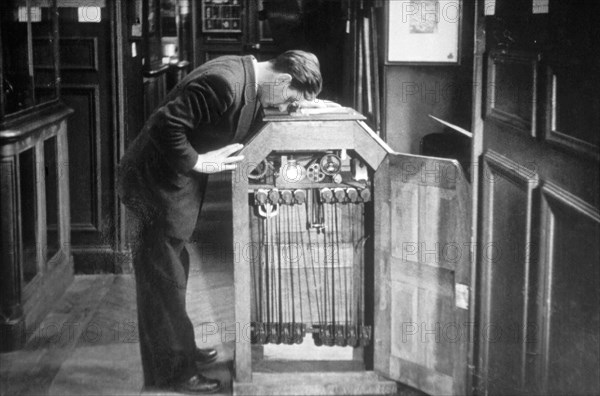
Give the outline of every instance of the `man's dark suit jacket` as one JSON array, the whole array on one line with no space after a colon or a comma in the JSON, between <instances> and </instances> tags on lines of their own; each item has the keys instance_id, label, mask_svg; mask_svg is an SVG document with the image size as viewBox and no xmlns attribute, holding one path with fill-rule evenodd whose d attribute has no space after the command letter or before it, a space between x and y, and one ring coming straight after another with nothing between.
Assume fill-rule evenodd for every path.
<instances>
[{"instance_id":1,"label":"man's dark suit jacket","mask_svg":"<svg viewBox=\"0 0 600 396\"><path fill-rule=\"evenodd\" d=\"M206 182L206 176L193 171L198 155L244 139L255 116L258 105L256 96L257 88L251 56L224 56L208 62L194 70L179 83L147 121L142 131L132 143L121 161L119 175L120 196L126 206L143 219L159 222L168 236L185 240L189 239L195 227Z\"/></svg>"}]
</instances>

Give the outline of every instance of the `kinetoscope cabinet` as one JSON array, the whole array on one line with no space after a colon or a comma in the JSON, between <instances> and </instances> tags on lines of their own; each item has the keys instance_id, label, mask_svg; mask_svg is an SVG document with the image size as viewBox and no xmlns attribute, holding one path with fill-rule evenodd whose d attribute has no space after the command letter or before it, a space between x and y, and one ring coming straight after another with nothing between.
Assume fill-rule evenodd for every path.
<instances>
[{"instance_id":1,"label":"kinetoscope cabinet","mask_svg":"<svg viewBox=\"0 0 600 396\"><path fill-rule=\"evenodd\" d=\"M363 122L364 117L353 110L341 108L332 113L311 114L267 112L257 130L240 151L246 157L233 175L235 321L240 326L234 361L234 394L385 394L395 393L397 381L433 394L465 394L467 385L468 324L471 253L469 223L470 190L464 174L456 161L395 153Z\"/></svg>"}]
</instances>

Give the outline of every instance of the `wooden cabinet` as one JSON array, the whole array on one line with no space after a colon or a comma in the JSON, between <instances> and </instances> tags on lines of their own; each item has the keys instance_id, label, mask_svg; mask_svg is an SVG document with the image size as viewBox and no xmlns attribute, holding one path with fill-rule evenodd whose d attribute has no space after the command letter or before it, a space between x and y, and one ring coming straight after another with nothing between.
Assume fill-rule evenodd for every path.
<instances>
[{"instance_id":1,"label":"wooden cabinet","mask_svg":"<svg viewBox=\"0 0 600 396\"><path fill-rule=\"evenodd\" d=\"M264 1L234 0L203 0L196 9L194 17L200 27L197 31L195 37L196 54L195 65L197 66L211 59L224 55L234 54L238 55L247 54L252 54L260 60L269 59L276 55L277 51L269 29L268 22L265 17Z\"/></svg>"},{"instance_id":2,"label":"wooden cabinet","mask_svg":"<svg viewBox=\"0 0 600 396\"><path fill-rule=\"evenodd\" d=\"M67 141L67 118L73 112L60 102L58 61L59 47L56 2L46 2L43 6L31 7L20 1L4 1L1 6L1 29L2 62L0 90L0 274L0 351L19 349L24 343L27 335L45 315L73 280L73 259L71 253L70 230L69 161Z\"/></svg>"},{"instance_id":3,"label":"wooden cabinet","mask_svg":"<svg viewBox=\"0 0 600 396\"><path fill-rule=\"evenodd\" d=\"M394 153L364 122L365 117L348 108L334 114L292 115L266 110L262 123L240 152L245 157L232 176L235 313L236 333L233 393L239 395L343 394L347 395L396 394L396 380L430 394L467 395L469 332L468 322L471 261L470 238L470 187L457 161ZM352 167L365 170L360 177Z\"/></svg>"}]
</instances>

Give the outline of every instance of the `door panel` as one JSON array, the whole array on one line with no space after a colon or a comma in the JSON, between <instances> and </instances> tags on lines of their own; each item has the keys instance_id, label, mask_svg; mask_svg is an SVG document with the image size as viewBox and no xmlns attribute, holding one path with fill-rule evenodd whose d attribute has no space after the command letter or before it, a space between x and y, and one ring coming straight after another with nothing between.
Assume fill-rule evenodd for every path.
<instances>
[{"instance_id":1,"label":"door panel","mask_svg":"<svg viewBox=\"0 0 600 396\"><path fill-rule=\"evenodd\" d=\"M509 52L502 50L491 51L488 61L488 87L487 116L496 120L507 123L528 133L533 137L536 133L536 114L534 106L537 100L537 94L536 87L538 64L537 54L517 51Z\"/></svg>"},{"instance_id":2,"label":"door panel","mask_svg":"<svg viewBox=\"0 0 600 396\"><path fill-rule=\"evenodd\" d=\"M553 394L568 394L575 388L579 394L595 394L600 388L600 379L598 375L598 363L600 359L600 349L598 345L598 334L600 327L600 250L597 237L595 241L589 237L600 235L600 213L596 209L551 183L546 183L542 188L542 222L544 229L542 244L543 250L543 260L546 264L540 277L546 280L543 298L547 303L542 314L546 319L540 348L544 357L542 365L543 381L548 391Z\"/></svg>"},{"instance_id":3,"label":"door panel","mask_svg":"<svg viewBox=\"0 0 600 396\"><path fill-rule=\"evenodd\" d=\"M591 69L590 65L577 63L558 64L554 63L546 65L546 92L548 92L546 106L547 112L546 139L556 145L570 148L577 151L592 155L597 152L600 145L600 134L593 128L589 127L593 125L600 125L600 97L597 90L599 77L598 70ZM592 79L592 84L588 82L580 76L586 76Z\"/></svg>"},{"instance_id":4,"label":"door panel","mask_svg":"<svg viewBox=\"0 0 600 396\"><path fill-rule=\"evenodd\" d=\"M471 254L470 231L470 191L467 179L456 161L391 153L376 172L375 183L375 333L374 368L381 374L431 394L462 394L466 393L469 298Z\"/></svg>"},{"instance_id":5,"label":"door panel","mask_svg":"<svg viewBox=\"0 0 600 396\"><path fill-rule=\"evenodd\" d=\"M112 71L110 10L108 6L101 8L101 22L78 22L77 8L59 7L61 44L61 97L65 104L75 110L69 121L69 145L72 243L76 271L85 272L113 271L114 232L115 216L113 147L114 141L114 124L112 106Z\"/></svg>"},{"instance_id":6,"label":"door panel","mask_svg":"<svg viewBox=\"0 0 600 396\"><path fill-rule=\"evenodd\" d=\"M529 287L532 243L529 238L531 232L533 193L538 183L535 173L491 151L484 156L483 202L482 215L491 221L486 222L487 227L482 232L482 240L480 246L480 267L485 284L482 284L481 304L484 308L480 321L478 334L480 338L481 368L485 374L487 389L493 394L504 394L525 391L526 382L526 364L529 297L533 292Z\"/></svg>"},{"instance_id":7,"label":"door panel","mask_svg":"<svg viewBox=\"0 0 600 396\"><path fill-rule=\"evenodd\" d=\"M93 84L85 86L81 84L73 85L64 84L61 88L61 95L64 102L73 109L75 115L69 123L72 130L69 135L70 160L76 162L78 170L71 175L71 194L75 198L71 205L71 227L73 233L92 232L98 232L100 228L99 220L102 216L101 207L98 205L102 187L99 178L95 176L100 174L100 166L98 149L101 142L100 130L99 93L98 86Z\"/></svg>"}]
</instances>

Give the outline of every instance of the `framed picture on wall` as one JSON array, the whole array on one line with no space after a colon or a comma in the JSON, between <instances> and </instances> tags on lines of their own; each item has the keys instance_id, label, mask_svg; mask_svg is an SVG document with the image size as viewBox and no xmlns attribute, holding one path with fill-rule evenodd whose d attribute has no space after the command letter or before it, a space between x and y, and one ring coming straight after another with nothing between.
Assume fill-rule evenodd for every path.
<instances>
[{"instance_id":1,"label":"framed picture on wall","mask_svg":"<svg viewBox=\"0 0 600 396\"><path fill-rule=\"evenodd\" d=\"M392 0L387 2L386 41L386 63L391 64L399 63L438 64L460 64L460 40L462 9L462 0Z\"/></svg>"}]
</instances>

